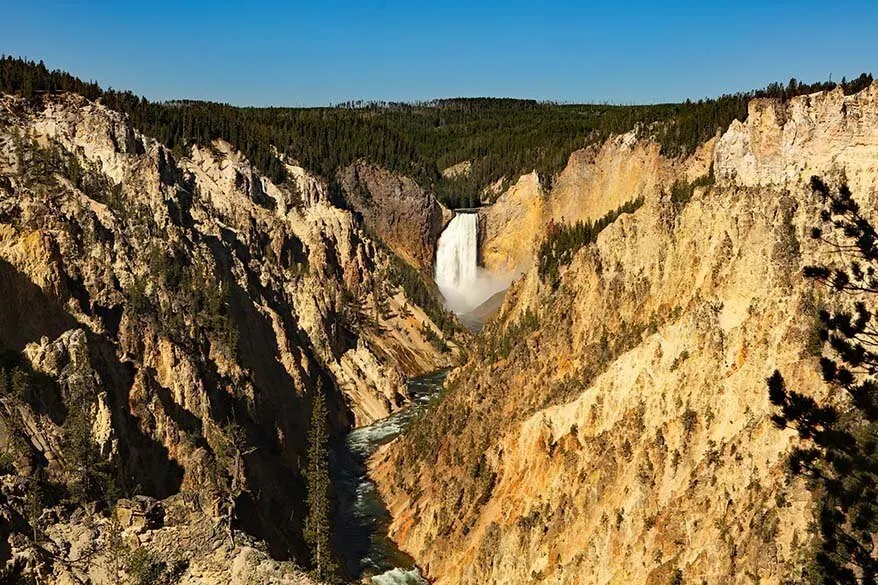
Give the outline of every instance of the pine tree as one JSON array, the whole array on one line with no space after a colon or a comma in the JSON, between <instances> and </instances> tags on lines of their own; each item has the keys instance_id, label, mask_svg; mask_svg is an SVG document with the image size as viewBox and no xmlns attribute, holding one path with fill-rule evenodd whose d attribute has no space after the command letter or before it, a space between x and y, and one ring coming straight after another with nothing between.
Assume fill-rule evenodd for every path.
<instances>
[{"instance_id":1,"label":"pine tree","mask_svg":"<svg viewBox=\"0 0 878 585\"><path fill-rule=\"evenodd\" d=\"M87 389L82 384L70 384L67 402L67 413L62 427L63 433L62 445L68 480L67 488L73 501L79 503L102 500L112 502L120 496L116 479L118 475L117 461L104 460L94 439L90 414L93 402Z\"/></svg>"},{"instance_id":2,"label":"pine tree","mask_svg":"<svg viewBox=\"0 0 878 585\"><path fill-rule=\"evenodd\" d=\"M64 454L67 461L70 478L68 488L74 501L82 503L98 498L98 492L95 471L99 464L100 460L92 435L91 426L88 415L79 403L74 403L70 407L63 425L64 436L63 441Z\"/></svg>"},{"instance_id":3,"label":"pine tree","mask_svg":"<svg viewBox=\"0 0 878 585\"><path fill-rule=\"evenodd\" d=\"M123 557L126 550L126 546L122 536L122 528L115 510L114 510L109 519L106 534L107 549L108 553L107 570L113 578L115 583L121 582L121 572Z\"/></svg>"},{"instance_id":4,"label":"pine tree","mask_svg":"<svg viewBox=\"0 0 878 585\"><path fill-rule=\"evenodd\" d=\"M46 495L43 486L46 480L45 475L45 471L41 468L37 468L31 477L29 477L25 487L24 510L26 518L32 529L32 536L35 543L39 542L41 534L39 526L39 520L46 504Z\"/></svg>"},{"instance_id":5,"label":"pine tree","mask_svg":"<svg viewBox=\"0 0 878 585\"><path fill-rule=\"evenodd\" d=\"M11 392L14 397L25 402L29 397L29 378L27 373L22 369L17 367L12 370L10 377Z\"/></svg>"},{"instance_id":6,"label":"pine tree","mask_svg":"<svg viewBox=\"0 0 878 585\"><path fill-rule=\"evenodd\" d=\"M222 468L228 471L228 477L220 480L220 503L223 514L221 524L225 526L230 543L235 547L234 528L234 521L236 517L236 503L238 499L244 492L242 481L244 473L244 457L255 451L255 447L244 451L247 442L245 429L235 422L231 422L224 427L218 438L218 444L216 452Z\"/></svg>"},{"instance_id":7,"label":"pine tree","mask_svg":"<svg viewBox=\"0 0 878 585\"><path fill-rule=\"evenodd\" d=\"M796 429L803 443L791 454L789 464L792 472L806 477L817 496L819 540L813 563L806 576L812 583L875 584L878 579L878 558L875 547L878 530L878 384L873 380L878 371L878 332L873 317L878 291L878 233L861 213L848 188L844 185L834 192L815 176L811 186L824 202L821 218L823 226L812 229L812 237L824 242L849 261L847 266L808 266L803 275L825 284L840 299L834 312L822 310L820 337L827 349L820 361L823 377L836 396L821 405L809 395L788 390L779 370L768 379L769 398L781 411L772 418L778 427Z\"/></svg>"},{"instance_id":8,"label":"pine tree","mask_svg":"<svg viewBox=\"0 0 878 585\"><path fill-rule=\"evenodd\" d=\"M330 485L328 447L327 410L325 398L322 386L318 384L318 389L312 407L311 423L308 435L308 466L306 475L308 515L306 520L305 537L311 551L312 562L315 575L320 580L328 581L334 578L336 569L331 549L330 498Z\"/></svg>"}]
</instances>

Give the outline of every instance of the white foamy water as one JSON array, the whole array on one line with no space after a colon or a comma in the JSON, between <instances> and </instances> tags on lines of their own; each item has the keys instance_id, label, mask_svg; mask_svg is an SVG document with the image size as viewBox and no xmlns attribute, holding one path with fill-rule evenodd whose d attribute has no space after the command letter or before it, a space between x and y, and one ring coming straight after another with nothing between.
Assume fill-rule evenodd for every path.
<instances>
[{"instance_id":1,"label":"white foamy water","mask_svg":"<svg viewBox=\"0 0 878 585\"><path fill-rule=\"evenodd\" d=\"M395 568L380 575L373 576L371 580L374 585L428 585L428 582L421 576L420 571L416 568L407 570Z\"/></svg>"},{"instance_id":2,"label":"white foamy water","mask_svg":"<svg viewBox=\"0 0 878 585\"><path fill-rule=\"evenodd\" d=\"M449 308L458 313L467 313L476 308L494 294L508 287L510 279L496 278L488 274L478 266L478 215L474 213L457 213L440 236L437 245L435 269L435 280Z\"/></svg>"}]
</instances>

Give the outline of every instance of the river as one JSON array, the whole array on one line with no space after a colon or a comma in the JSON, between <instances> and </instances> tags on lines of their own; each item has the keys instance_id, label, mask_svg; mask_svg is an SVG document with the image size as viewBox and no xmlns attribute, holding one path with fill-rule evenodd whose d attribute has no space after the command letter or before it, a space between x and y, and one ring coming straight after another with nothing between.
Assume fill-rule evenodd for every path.
<instances>
[{"instance_id":1,"label":"river","mask_svg":"<svg viewBox=\"0 0 878 585\"><path fill-rule=\"evenodd\" d=\"M368 581L376 585L424 585L428 583L421 575L412 558L400 550L386 535L391 518L367 472L366 460L379 447L397 437L414 417L426 408L431 399L439 393L447 373L442 371L409 381L408 387L413 399L413 405L368 426L357 429L330 445L331 473L337 499L337 509L333 519L335 547L340 553L345 573L350 579Z\"/></svg>"}]
</instances>

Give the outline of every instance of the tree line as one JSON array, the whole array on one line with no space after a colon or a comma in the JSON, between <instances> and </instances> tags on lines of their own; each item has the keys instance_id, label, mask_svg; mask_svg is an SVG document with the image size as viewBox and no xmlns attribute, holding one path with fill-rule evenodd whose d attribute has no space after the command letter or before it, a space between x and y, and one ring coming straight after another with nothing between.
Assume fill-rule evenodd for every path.
<instances>
[{"instance_id":1,"label":"tree line","mask_svg":"<svg viewBox=\"0 0 878 585\"><path fill-rule=\"evenodd\" d=\"M242 151L265 174L278 184L286 179L285 169L272 151L273 146L330 182L339 169L361 158L411 177L450 207L471 207L480 205L485 187L503 178L511 180L535 169L547 182L563 168L572 152L633 129L659 140L665 155L678 156L693 152L696 146L726 128L733 119L745 119L748 101L754 97L772 97L785 100L794 96L841 86L847 94L860 90L872 82L872 76L864 74L850 82L805 84L793 79L786 85L775 83L762 90L723 95L718 98L672 104L628 106L591 104L561 104L531 100L488 98L457 98L407 104L394 102L348 102L332 107L292 108L278 107L256 108L201 101L152 102L131 92L101 89L97 83L83 81L66 72L48 69L44 64L12 57L0 57L0 91L35 99L40 93L66 91L77 93L127 114L139 130L181 153L193 144L206 144L217 138L225 139ZM445 178L440 171L462 161L473 162L468 174Z\"/></svg>"}]
</instances>

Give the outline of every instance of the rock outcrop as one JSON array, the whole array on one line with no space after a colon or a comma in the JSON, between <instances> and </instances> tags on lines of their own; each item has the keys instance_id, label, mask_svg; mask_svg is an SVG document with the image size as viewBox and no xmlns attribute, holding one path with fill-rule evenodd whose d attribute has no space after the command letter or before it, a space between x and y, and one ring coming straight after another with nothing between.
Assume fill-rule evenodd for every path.
<instances>
[{"instance_id":1,"label":"rock outcrop","mask_svg":"<svg viewBox=\"0 0 878 585\"><path fill-rule=\"evenodd\" d=\"M753 101L747 122L734 122L711 153L717 184L695 189L690 199L676 202L659 188L673 181L693 179L685 164L657 160L652 145L604 146L603 152L625 148L636 158L627 170L641 175L603 183L600 199L580 206L596 214L616 205L632 190L646 195L645 205L620 217L562 268L558 284L543 282L535 268L512 287L500 316L485 332L485 346L451 376L440 404L404 437L382 449L372 461L373 472L394 517L390 534L439 583L667 583L680 575L686 583L781 583L798 579L813 533L811 495L802 481L788 477L784 462L796 436L774 426L764 378L779 367L792 387L823 396L814 319L817 291L801 277L801 267L820 259L821 249L807 236L821 209L807 185L812 173L846 180L867 202L878 178L878 84L847 98L840 91L794 98L788 103ZM584 188L583 201L596 196Z\"/></svg>"},{"instance_id":2,"label":"rock outcrop","mask_svg":"<svg viewBox=\"0 0 878 585\"><path fill-rule=\"evenodd\" d=\"M715 161L715 171L718 178L751 187L773 187L799 184L807 181L814 173L843 173L854 194L869 194L878 191L878 85L873 84L855 95L845 96L841 89L796 98L787 103L766 99L750 101L746 122L735 121L720 140Z\"/></svg>"},{"instance_id":3,"label":"rock outcrop","mask_svg":"<svg viewBox=\"0 0 878 585\"><path fill-rule=\"evenodd\" d=\"M429 269L433 265L436 240L450 217L450 212L441 205L432 194L426 191L410 178L387 170L365 161L359 161L339 171L339 180L345 192L345 198L354 209L362 215L365 225L404 259L418 267Z\"/></svg>"},{"instance_id":4,"label":"rock outcrop","mask_svg":"<svg viewBox=\"0 0 878 585\"><path fill-rule=\"evenodd\" d=\"M46 525L39 547L25 539L12 536L12 552L22 567L33 567L31 574L40 583L78 584L83 583L176 583L182 585L249 585L255 583L277 585L319 585L293 563L274 560L263 544L244 534L237 534L234 541L203 512L197 497L176 495L161 502L147 497L119 501L112 512L97 514L81 509L70 515L64 516L61 509L46 510L43 515ZM13 502L25 492L25 485L3 484L3 492L12 494ZM9 519L10 506L0 506L0 516Z\"/></svg>"},{"instance_id":5,"label":"rock outcrop","mask_svg":"<svg viewBox=\"0 0 878 585\"><path fill-rule=\"evenodd\" d=\"M446 178L452 178L465 177L469 175L472 169L473 161L465 160L441 170L441 175Z\"/></svg>"}]
</instances>

